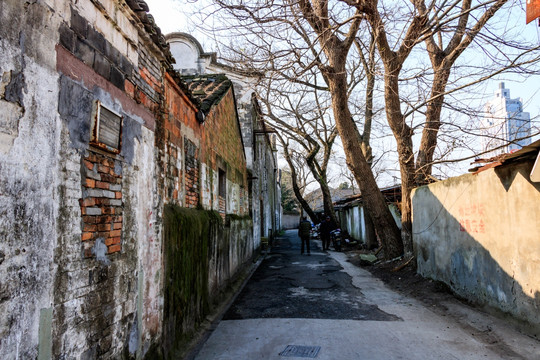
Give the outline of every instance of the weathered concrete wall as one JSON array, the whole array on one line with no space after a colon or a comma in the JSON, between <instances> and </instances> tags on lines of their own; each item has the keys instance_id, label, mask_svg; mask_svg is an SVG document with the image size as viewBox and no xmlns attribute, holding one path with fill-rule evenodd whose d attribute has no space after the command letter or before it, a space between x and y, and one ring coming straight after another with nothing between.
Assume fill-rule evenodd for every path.
<instances>
[{"instance_id":1,"label":"weathered concrete wall","mask_svg":"<svg viewBox=\"0 0 540 360\"><path fill-rule=\"evenodd\" d=\"M301 219L300 218L300 214L284 214L282 217L282 223L281 225L283 229L293 229L298 228Z\"/></svg>"},{"instance_id":2,"label":"weathered concrete wall","mask_svg":"<svg viewBox=\"0 0 540 360\"><path fill-rule=\"evenodd\" d=\"M415 189L412 195L414 245L418 263L418 273L444 282L460 295L472 301L493 306L540 326L540 278L540 243L537 238L540 233L540 184L530 182L529 176L532 166L532 162L501 166L484 171L476 175L465 175Z\"/></svg>"}]
</instances>

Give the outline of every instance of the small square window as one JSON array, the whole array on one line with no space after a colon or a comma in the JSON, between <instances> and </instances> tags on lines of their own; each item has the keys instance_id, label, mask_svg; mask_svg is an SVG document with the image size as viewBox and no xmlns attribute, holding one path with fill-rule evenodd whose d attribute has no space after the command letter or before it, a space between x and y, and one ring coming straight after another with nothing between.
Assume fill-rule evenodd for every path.
<instances>
[{"instance_id":1,"label":"small square window","mask_svg":"<svg viewBox=\"0 0 540 360\"><path fill-rule=\"evenodd\" d=\"M114 111L102 105L100 101L96 101L96 109L92 121L92 125L91 144L114 153L120 153L121 139L122 123L123 117Z\"/></svg>"}]
</instances>

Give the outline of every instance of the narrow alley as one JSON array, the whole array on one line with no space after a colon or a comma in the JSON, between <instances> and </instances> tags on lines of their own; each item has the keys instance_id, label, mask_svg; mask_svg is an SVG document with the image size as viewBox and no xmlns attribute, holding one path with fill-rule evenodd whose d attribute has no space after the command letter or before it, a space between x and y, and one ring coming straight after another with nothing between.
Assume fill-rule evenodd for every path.
<instances>
[{"instance_id":1,"label":"narrow alley","mask_svg":"<svg viewBox=\"0 0 540 360\"><path fill-rule=\"evenodd\" d=\"M367 271L348 263L346 254L332 251L323 253L319 241L312 241L312 256L300 255L300 242L295 230L288 230L284 237L278 238L274 246L224 316L222 320L195 357L197 360L214 359L277 359L300 358L335 359L540 359L540 349L537 341L513 330L505 322L456 301L446 304L448 314L435 313L421 302L392 291Z\"/></svg>"},{"instance_id":2,"label":"narrow alley","mask_svg":"<svg viewBox=\"0 0 540 360\"><path fill-rule=\"evenodd\" d=\"M540 33L525 33L525 9L500 0L472 6L470 1L433 1L430 8L417 1L397 7L381 1L210 1L139 0L0 0L0 360L55 360L284 359L540 359L540 139L538 75ZM322 251L319 240L313 240L310 256L301 254L296 228L301 224L305 236L325 220L317 230L326 235L332 228L348 246L349 252ZM431 38L447 43L455 51L431 51ZM496 58L476 47L493 48ZM505 142L482 142L496 135ZM377 265L362 267L368 257ZM508 42L500 48L492 39ZM467 56L456 59L472 44ZM460 30L452 36L446 26ZM171 23L159 18L162 11Z\"/></svg>"}]
</instances>

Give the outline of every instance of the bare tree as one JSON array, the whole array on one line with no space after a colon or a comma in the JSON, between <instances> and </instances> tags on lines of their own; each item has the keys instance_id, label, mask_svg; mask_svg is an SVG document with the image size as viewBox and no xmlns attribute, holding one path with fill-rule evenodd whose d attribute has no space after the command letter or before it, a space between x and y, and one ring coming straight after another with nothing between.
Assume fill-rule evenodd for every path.
<instances>
[{"instance_id":1,"label":"bare tree","mask_svg":"<svg viewBox=\"0 0 540 360\"><path fill-rule=\"evenodd\" d=\"M289 142L293 141L302 151L297 151L297 154L301 154L313 177L318 183L323 196L324 211L337 223L328 182L328 165L331 158L332 150L337 134L334 124L327 114L328 108L325 99L325 94L319 94L320 90L297 84L292 85L287 81L273 81L269 79L261 90L260 99L263 108L262 113L271 125L279 129L279 138L284 150L285 157L291 156Z\"/></svg>"},{"instance_id":2,"label":"bare tree","mask_svg":"<svg viewBox=\"0 0 540 360\"><path fill-rule=\"evenodd\" d=\"M355 177L363 196L366 207L373 218L377 233L381 239L387 259L398 256L402 253L403 247L397 227L377 186L370 167L362 150L362 139L350 112L348 100L347 87L346 60L350 49L357 35L362 18L360 9L353 13L350 18L340 22L331 22L329 11L329 5L327 1L318 1L298 0L298 10L318 37L317 41L326 57L325 61L318 62L317 67L327 82L332 99L334 117L343 143L348 165ZM346 35L340 36L341 31L335 31L344 23L348 24L348 29L342 31Z\"/></svg>"},{"instance_id":3,"label":"bare tree","mask_svg":"<svg viewBox=\"0 0 540 360\"><path fill-rule=\"evenodd\" d=\"M489 0L473 4L471 0L455 1L431 1L427 6L423 0L413 0L410 5L400 9L393 14L386 11L385 6L375 0L341 0L359 11L360 15L366 18L374 34L379 54L384 66L385 100L387 120L396 140L401 177L402 191L402 235L406 252L412 254L412 235L411 230L412 214L410 194L414 186L425 183L431 174L434 153L437 146L438 132L441 125L440 118L445 96L448 92L446 88L452 71L457 60L478 36L487 23L508 0ZM416 104L410 112L404 113L402 109L402 99L400 92L402 82L401 74L406 61L415 47L424 42L426 52L431 62L432 76L428 76L431 92L427 99ZM422 111L425 118L422 135L416 163L413 142L414 129L408 124L408 118L418 111ZM516 62L509 60L506 64L502 64L491 72L497 72L515 66ZM396 28L396 23L404 18L406 23L400 30ZM424 77L426 73L417 73L414 78ZM521 54L530 52L531 48L523 48ZM524 60L525 65L531 60Z\"/></svg>"},{"instance_id":4,"label":"bare tree","mask_svg":"<svg viewBox=\"0 0 540 360\"><path fill-rule=\"evenodd\" d=\"M316 214L304 197L305 183L302 182L304 178L302 172L303 166L298 166L301 161L299 161L300 156L295 156L295 152L289 148L289 143L287 139L282 136L278 133L278 138L281 144L283 151L283 155L288 164L290 172L291 178L291 183L294 194L300 205L303 211L305 211L314 223L317 223L318 221ZM300 169L300 173L296 170Z\"/></svg>"},{"instance_id":5,"label":"bare tree","mask_svg":"<svg viewBox=\"0 0 540 360\"><path fill-rule=\"evenodd\" d=\"M402 193L402 236L407 254L412 253L411 214L411 189L431 177L432 167L443 156L448 156L454 145L459 143L459 137L444 135L450 142L443 147L438 146L442 111L456 106L444 101L447 96L511 69L527 72L538 59L538 47L509 42L498 29L486 27L507 0L470 1L466 0L424 2L420 0L386 6L382 0L343 0L331 3L326 0L299 0L295 2L270 2L254 0L248 4L232 0L215 0L221 10L232 16L246 35L241 45L232 47L237 52L236 65L245 63L281 76L288 81L321 90L328 90L331 96L333 115L342 142L348 165L355 177L364 197L367 209L371 213L387 257L398 255L403 249L398 230L378 190L366 156L368 152L362 146L366 133L359 132L351 111L347 61L351 59L351 48L358 50L354 53L366 62L369 46L358 46L369 43L371 33L384 68L384 95L386 118L396 142ZM455 78L456 71L466 69L463 63L458 62L465 50L472 46L482 50L492 64L481 66L472 80ZM516 51L508 53L501 49L496 57L484 49L490 44L510 46ZM417 130L422 130L422 137L417 152L414 147L413 136ZM308 76L316 68L323 81L317 84ZM416 99L403 95L409 91L413 83L418 90ZM429 59L429 66L424 66L423 57ZM423 93L422 88L429 89L428 93Z\"/></svg>"},{"instance_id":6,"label":"bare tree","mask_svg":"<svg viewBox=\"0 0 540 360\"><path fill-rule=\"evenodd\" d=\"M234 30L243 32L242 42L230 43L229 51L235 51L234 66L256 67L259 71L275 74L290 82L329 92L332 105L332 115L342 142L348 165L354 175L363 196L366 208L370 212L384 248L384 253L387 258L399 256L403 250L399 230L374 179L369 163L364 154L362 136L350 110L349 73L347 68L348 54L360 35L359 28L362 19L361 12L341 3L332 4L330 10L326 1L317 1L313 3L306 0L295 2L269 2L258 0L247 2L231 0L215 0L222 14L228 14L227 31L231 32L231 18L237 25ZM311 75L315 69L317 74L315 78ZM364 137L365 145L369 137Z\"/></svg>"}]
</instances>

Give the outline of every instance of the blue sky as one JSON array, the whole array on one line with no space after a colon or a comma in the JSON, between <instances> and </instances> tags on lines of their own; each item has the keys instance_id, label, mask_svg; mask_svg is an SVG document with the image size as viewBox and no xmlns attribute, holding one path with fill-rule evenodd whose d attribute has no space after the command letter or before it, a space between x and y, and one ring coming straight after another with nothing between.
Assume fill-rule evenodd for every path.
<instances>
[{"instance_id":1,"label":"blue sky","mask_svg":"<svg viewBox=\"0 0 540 360\"><path fill-rule=\"evenodd\" d=\"M216 44L203 34L197 31L197 21L202 21L190 14L196 12L198 7L204 6L207 2L206 0L146 0L157 24L165 34L177 31L189 33L196 37L202 45L205 51L216 51ZM511 98L523 98L524 110L530 113L533 124L540 128L540 64L535 75L520 76L509 74L505 74L486 81L474 89L478 92L475 102L481 104L490 99L501 81L505 81L505 87L510 89ZM510 12L503 15L511 19L505 25L505 31L512 31L529 40L540 44L540 29L537 20L525 26L525 13L522 9L525 4L517 2L518 6L511 7ZM464 162L454 170L447 174L453 176L466 171L471 161L469 160ZM382 186L391 184L394 180L384 180ZM477 55L471 49L469 56ZM206 26L212 19L205 19ZM536 136L533 140L538 140L540 136ZM393 148L391 144L386 147ZM394 170L395 175L400 175ZM393 175L387 178L392 179Z\"/></svg>"}]
</instances>

